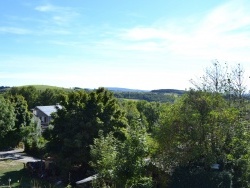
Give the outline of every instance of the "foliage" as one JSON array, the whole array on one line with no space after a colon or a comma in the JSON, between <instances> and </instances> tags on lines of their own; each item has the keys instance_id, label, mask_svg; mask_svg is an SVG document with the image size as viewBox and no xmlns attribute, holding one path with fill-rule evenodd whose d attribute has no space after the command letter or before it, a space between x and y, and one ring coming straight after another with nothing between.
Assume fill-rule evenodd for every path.
<instances>
[{"instance_id":1,"label":"foliage","mask_svg":"<svg viewBox=\"0 0 250 188\"><path fill-rule=\"evenodd\" d=\"M4 98L0 96L0 148L3 148L8 147L12 145L12 139L13 138L9 137L15 130L15 115L14 108L9 100L5 100Z\"/></svg>"},{"instance_id":2,"label":"foliage","mask_svg":"<svg viewBox=\"0 0 250 188\"><path fill-rule=\"evenodd\" d=\"M125 112L125 116L128 121L129 124L133 122L134 121L138 121L141 117L140 118L140 113L137 108L137 101L123 101L121 107L122 107L124 112Z\"/></svg>"},{"instance_id":3,"label":"foliage","mask_svg":"<svg viewBox=\"0 0 250 188\"><path fill-rule=\"evenodd\" d=\"M226 63L224 68L218 61L215 61L212 68L207 69L199 84L193 82L197 89L214 93L221 93L227 101L228 107L221 116L221 114L215 115L217 114L213 113L214 119L217 125L222 123L229 125L225 129L226 136L218 139L220 142L221 140L225 142L224 146L221 150L225 157L224 162L225 168L230 171L232 171L233 177L233 187L250 187L250 182L249 184L250 176L249 169L250 165L249 146L249 129L250 127L248 115L249 111L249 106L248 101L246 101L245 93L246 87L244 84L244 70L240 64L238 64L234 67L229 70Z\"/></svg>"},{"instance_id":4,"label":"foliage","mask_svg":"<svg viewBox=\"0 0 250 188\"><path fill-rule=\"evenodd\" d=\"M151 92L156 93L171 94L175 94L182 95L187 91L182 90L172 89L158 89L156 90L152 90Z\"/></svg>"},{"instance_id":5,"label":"foliage","mask_svg":"<svg viewBox=\"0 0 250 188\"><path fill-rule=\"evenodd\" d=\"M25 148L25 152L26 152L35 156L41 157L44 152L44 149L46 142L42 135L41 123L39 119L33 118L32 117L30 125L25 127L22 127L22 135Z\"/></svg>"},{"instance_id":6,"label":"foliage","mask_svg":"<svg viewBox=\"0 0 250 188\"><path fill-rule=\"evenodd\" d=\"M114 173L116 166L116 160L118 152L118 148L120 143L114 136L111 132L105 136L104 136L102 131L99 132L99 137L94 139L94 144L90 146L91 150L90 151L91 156L91 160L90 164L95 170L98 174L98 179L94 182L94 186L96 187L100 186L101 187L108 186L106 185L114 179Z\"/></svg>"},{"instance_id":7,"label":"foliage","mask_svg":"<svg viewBox=\"0 0 250 188\"><path fill-rule=\"evenodd\" d=\"M0 161L0 187L9 187L9 179L11 179L10 183L10 187L15 188L25 187L23 188L31 187L56 188L62 187L63 186L59 186L53 185L47 182L46 180L42 179L38 179L32 176L31 175L24 167L24 163L18 160L2 160L4 161Z\"/></svg>"},{"instance_id":8,"label":"foliage","mask_svg":"<svg viewBox=\"0 0 250 188\"><path fill-rule=\"evenodd\" d=\"M55 114L53 123L54 127L51 133L51 139L48 144L48 151L54 154L62 162L65 172L68 172L74 165L82 168L84 172L82 174L86 173L90 170L89 166L90 156L90 145L94 143L94 138L97 138L99 130L102 130L104 135L108 134L112 130L117 138L122 136L120 128L126 126L126 120L123 113L120 109L118 103L111 93L104 89L101 88L89 93L82 91L73 92L63 96L61 100L62 109L58 109L57 113Z\"/></svg>"},{"instance_id":9,"label":"foliage","mask_svg":"<svg viewBox=\"0 0 250 188\"><path fill-rule=\"evenodd\" d=\"M154 102L152 101L159 102L169 102L173 103L176 99L177 97L178 99L179 94L167 94L159 92L114 92L114 96L118 98L126 99L139 100L144 100L150 102Z\"/></svg>"},{"instance_id":10,"label":"foliage","mask_svg":"<svg viewBox=\"0 0 250 188\"><path fill-rule=\"evenodd\" d=\"M119 188L125 185L125 187L140 187L144 184L145 187L151 187L152 183L152 179L147 173L147 167L149 158L149 150L147 142L147 138L148 136L146 132L146 128L139 122L133 122L126 130L126 139L120 146L114 173L115 175L115 179Z\"/></svg>"},{"instance_id":11,"label":"foliage","mask_svg":"<svg viewBox=\"0 0 250 188\"><path fill-rule=\"evenodd\" d=\"M28 126L31 120L31 114L28 109L27 101L25 100L23 96L19 95L12 96L12 95L10 96L6 96L6 97L12 104L15 110L16 120L15 126L19 131L22 126Z\"/></svg>"},{"instance_id":12,"label":"foliage","mask_svg":"<svg viewBox=\"0 0 250 188\"><path fill-rule=\"evenodd\" d=\"M24 98L20 95L14 95L16 96L9 95L5 95L5 98L9 100L13 106L14 107L15 119L15 130L8 134L8 138L9 136L11 139L11 141L10 146L13 147L17 146L20 141L22 141L23 137L21 130L22 128L30 125L31 119L31 114L28 110L28 106L27 103Z\"/></svg>"},{"instance_id":13,"label":"foliage","mask_svg":"<svg viewBox=\"0 0 250 188\"><path fill-rule=\"evenodd\" d=\"M232 130L233 134L231 135L231 139L227 141L229 144L227 148L227 162L225 165L225 169L229 170L232 172L233 176L233 186L236 187L249 187L250 185L249 181L250 179L250 148L249 141L250 137L249 130L250 126L249 122L248 122L240 120L239 121L237 125L234 130Z\"/></svg>"},{"instance_id":14,"label":"foliage","mask_svg":"<svg viewBox=\"0 0 250 188\"><path fill-rule=\"evenodd\" d=\"M44 86L44 87L39 86L35 86L31 85L32 86L15 87L11 87L5 94L5 95L10 96L14 96L19 95L23 96L25 100L26 100L28 105L28 109L31 109L38 105L46 106L47 105L54 105L59 102L60 96L61 95L65 94L67 90L65 88L65 90L55 87Z\"/></svg>"},{"instance_id":15,"label":"foliage","mask_svg":"<svg viewBox=\"0 0 250 188\"><path fill-rule=\"evenodd\" d=\"M160 147L159 153L157 161L163 166L164 170L169 172L171 174L176 167L183 166L201 166L209 170L211 164L216 163L226 165L228 162L228 155L231 155L236 150L236 145L233 146L231 140L240 135L233 134L238 130L239 122L238 123L239 112L238 110L227 106L227 103L220 94L214 94L198 91L199 92L189 91L181 100L167 108L165 113L161 120L161 124L159 129L158 136ZM228 148L230 145L232 148Z\"/></svg>"},{"instance_id":16,"label":"foliage","mask_svg":"<svg viewBox=\"0 0 250 188\"><path fill-rule=\"evenodd\" d=\"M211 92L215 92L224 94L230 102L232 101L241 103L242 101L241 100L246 91L246 87L244 84L244 70L240 63L230 69L226 63L225 62L224 67L219 61L215 60L214 62L213 60L212 66L207 68L204 75L200 77L198 81L192 80L191 79L191 83L195 86L195 88L202 91Z\"/></svg>"},{"instance_id":17,"label":"foliage","mask_svg":"<svg viewBox=\"0 0 250 188\"><path fill-rule=\"evenodd\" d=\"M138 101L137 104L137 108L140 113L140 116L141 120L145 120L142 122L147 125L147 131L151 133L153 132L158 125L159 120L160 116L161 107L163 104L155 102Z\"/></svg>"},{"instance_id":18,"label":"foliage","mask_svg":"<svg viewBox=\"0 0 250 188\"><path fill-rule=\"evenodd\" d=\"M39 93L37 89L33 86L27 86L25 87L13 87L8 90L7 95L11 95L13 96L18 95L22 95L27 102L28 106L29 109L34 108L37 104L38 95Z\"/></svg>"},{"instance_id":19,"label":"foliage","mask_svg":"<svg viewBox=\"0 0 250 188\"><path fill-rule=\"evenodd\" d=\"M190 187L195 188L201 188L199 187L206 188L215 188L219 187L224 188L231 188L233 187L232 182L232 176L233 175L228 172L224 171L208 171L202 168L194 168L190 169L189 167L180 167L174 170L172 180L167 187L172 188L177 188L175 187L182 188Z\"/></svg>"},{"instance_id":20,"label":"foliage","mask_svg":"<svg viewBox=\"0 0 250 188\"><path fill-rule=\"evenodd\" d=\"M107 186L124 187L152 187L152 181L151 177L147 173L147 167L149 163L147 158L149 154L149 150L147 142L147 136L146 130L144 126L138 122L132 122L125 130L126 139L123 142L115 138L112 133L108 134L105 138L101 131L99 138L95 138L94 145L91 146L91 153L92 159L91 164L98 173L98 178L95 183L94 186L98 187L99 186L103 187Z\"/></svg>"},{"instance_id":21,"label":"foliage","mask_svg":"<svg viewBox=\"0 0 250 188\"><path fill-rule=\"evenodd\" d=\"M151 187L161 180L168 182L170 187L180 187L188 185L192 187L199 187L202 180L202 187L250 187L250 159L249 153L250 127L248 111L250 106L245 99L245 89L243 75L244 71L240 64L230 70L226 64L222 66L219 62L215 61L198 82L193 82L196 89L181 93L168 94L164 93L175 90L160 90L152 92L118 92L112 93L102 88L92 91L79 90L71 92L65 92L51 88L40 90L35 87L10 88L4 98L0 98L0 146L13 145L10 139L17 141L24 140L27 151L41 155L47 138L47 150L55 159L67 179L72 174L71 181L74 181L73 172L81 178L98 172L98 177L94 183L95 187ZM28 110L36 105L51 105L59 102L62 107L53 116L53 125L42 134L39 121L31 120ZM211 164L220 164L220 170L214 172L211 168ZM119 98L140 99L138 100L116 100L115 96ZM161 103L165 100L169 103Z\"/></svg>"},{"instance_id":22,"label":"foliage","mask_svg":"<svg viewBox=\"0 0 250 188\"><path fill-rule=\"evenodd\" d=\"M42 91L40 91L37 101L37 104L40 105L45 106L50 105L54 105L58 103L59 103L60 97L64 92L62 90L50 89L48 88Z\"/></svg>"}]
</instances>

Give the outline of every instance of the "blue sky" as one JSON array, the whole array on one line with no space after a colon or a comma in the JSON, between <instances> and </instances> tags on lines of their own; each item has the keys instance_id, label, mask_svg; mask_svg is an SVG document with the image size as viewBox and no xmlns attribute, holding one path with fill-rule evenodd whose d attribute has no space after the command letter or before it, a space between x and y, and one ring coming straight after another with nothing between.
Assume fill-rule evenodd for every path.
<instances>
[{"instance_id":1,"label":"blue sky","mask_svg":"<svg viewBox=\"0 0 250 188\"><path fill-rule=\"evenodd\" d=\"M245 70L246 84L250 82L248 78L250 74L250 2L246 0L235 0L231 1L219 0L202 1L198 0L159 0L155 1L149 0L91 0L87 1L77 0L9 0L0 2L0 85L9 86L16 86L34 84L41 84L68 87L96 88L101 87L121 87L147 90L164 88L187 89L191 86L189 80L194 79L203 74L205 69L211 65L214 59L234 65L240 63Z\"/></svg>"}]
</instances>

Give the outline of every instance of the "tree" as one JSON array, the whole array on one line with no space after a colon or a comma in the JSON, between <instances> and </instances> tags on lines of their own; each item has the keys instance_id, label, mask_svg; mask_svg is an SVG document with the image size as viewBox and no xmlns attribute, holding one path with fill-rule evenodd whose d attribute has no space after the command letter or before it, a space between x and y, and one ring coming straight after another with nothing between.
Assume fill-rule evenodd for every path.
<instances>
[{"instance_id":1,"label":"tree","mask_svg":"<svg viewBox=\"0 0 250 188\"><path fill-rule=\"evenodd\" d=\"M90 146L91 150L90 149L91 159L90 164L98 174L98 178L94 183L94 187L104 187L113 184L115 184L114 177L115 179L115 174L114 174L116 166L119 146L121 144L119 140L118 139L114 137L113 133L111 132L105 136L104 136L102 131L99 131L99 137L94 139L94 144Z\"/></svg>"},{"instance_id":2,"label":"tree","mask_svg":"<svg viewBox=\"0 0 250 188\"><path fill-rule=\"evenodd\" d=\"M94 187L105 187L109 186L114 187L153 187L152 179L148 173L147 167L149 163L149 146L147 142L148 135L145 126L138 121L132 121L125 131L126 139L122 141L114 137L112 133L109 134L105 137L100 131L99 138L94 139L94 145L91 146L91 155L92 159L91 164L97 172L98 174L96 181L94 183Z\"/></svg>"},{"instance_id":3,"label":"tree","mask_svg":"<svg viewBox=\"0 0 250 188\"><path fill-rule=\"evenodd\" d=\"M60 96L61 95L65 92L54 89L47 89L45 90L40 92L37 101L38 99L37 104L40 105L44 106L49 105L54 105L60 102L59 100Z\"/></svg>"},{"instance_id":4,"label":"tree","mask_svg":"<svg viewBox=\"0 0 250 188\"><path fill-rule=\"evenodd\" d=\"M141 118L140 115L140 114L137 108L137 102L135 101L123 101L121 105L125 113L126 119L127 119L129 124L136 120L137 121Z\"/></svg>"},{"instance_id":5,"label":"tree","mask_svg":"<svg viewBox=\"0 0 250 188\"><path fill-rule=\"evenodd\" d=\"M160 116L161 104L156 102L150 102L142 101L138 101L137 104L138 111L140 112L141 119L145 119L148 125L147 124L147 129L149 132L153 132L153 131L158 125L159 118Z\"/></svg>"},{"instance_id":6,"label":"tree","mask_svg":"<svg viewBox=\"0 0 250 188\"><path fill-rule=\"evenodd\" d=\"M226 90L227 92L229 87L230 89L231 77L230 79L230 74L228 71L228 67L226 63L225 62L225 67L222 66L218 60L213 61L213 62L211 67L206 68L205 73L204 75L200 77L199 81L191 80L191 82L195 87L196 89L204 91L211 92L225 93Z\"/></svg>"},{"instance_id":7,"label":"tree","mask_svg":"<svg viewBox=\"0 0 250 188\"><path fill-rule=\"evenodd\" d=\"M63 164L64 170L66 173L70 170L72 166L77 166L82 168L83 172L82 174L86 174L89 169L90 153L90 146L98 136L98 132L102 129L104 136L110 132L113 131L117 138L123 136L119 128L126 126L126 120L123 113L120 108L117 101L110 92L102 88L100 88L90 93L87 93L83 91L76 91L63 96L61 100L62 109L58 109L57 113L54 116L53 126L54 127L51 133L51 139L48 144L48 148L49 152L54 153Z\"/></svg>"},{"instance_id":8,"label":"tree","mask_svg":"<svg viewBox=\"0 0 250 188\"><path fill-rule=\"evenodd\" d=\"M15 116L14 109L12 105L9 100L5 100L1 95L0 98L0 148L6 148L11 146L11 142L12 138L7 135L10 134L14 131L15 131Z\"/></svg>"},{"instance_id":9,"label":"tree","mask_svg":"<svg viewBox=\"0 0 250 188\"><path fill-rule=\"evenodd\" d=\"M149 136L146 131L146 127L138 121L134 121L126 130L126 140L120 145L117 156L117 159L114 171L115 181L118 187L123 187L125 184L125 187L152 187L152 178L147 173L147 167L149 163L150 158L149 153L149 146L147 142Z\"/></svg>"},{"instance_id":10,"label":"tree","mask_svg":"<svg viewBox=\"0 0 250 188\"><path fill-rule=\"evenodd\" d=\"M42 132L41 123L40 119L33 117L31 120L30 124L31 125L22 127L21 131L22 135L22 140L24 143L25 148L25 152L26 152L35 156L41 157L44 153L46 141L42 135Z\"/></svg>"},{"instance_id":11,"label":"tree","mask_svg":"<svg viewBox=\"0 0 250 188\"><path fill-rule=\"evenodd\" d=\"M226 100L229 108L224 110L225 114L227 113L227 118L220 121L227 123L231 118L231 123L227 124L235 126L229 126L229 130L226 137L224 146L223 151L226 156L225 168L233 173L233 187L249 187L249 159L249 146L248 142L249 138L249 130L248 105L245 94L246 88L244 84L244 70L242 66L238 64L230 69L226 66L227 67L222 67L218 61L215 61L212 69L207 69L204 76L202 77L201 82L197 83L193 82L197 89L202 91L206 91L212 93L221 93ZM220 118L216 118L216 122L220 120ZM219 117L226 117L225 116L216 116Z\"/></svg>"},{"instance_id":12,"label":"tree","mask_svg":"<svg viewBox=\"0 0 250 188\"><path fill-rule=\"evenodd\" d=\"M234 69L233 68L232 75L232 80L231 78L232 86L232 90L230 94L232 95L234 102L234 104L235 102L237 107L241 107L241 108L245 106L244 93L245 95L246 90L246 86L244 84L244 71L243 67L239 64L238 63Z\"/></svg>"},{"instance_id":13,"label":"tree","mask_svg":"<svg viewBox=\"0 0 250 188\"><path fill-rule=\"evenodd\" d=\"M38 95L39 93L37 89L33 86L27 86L23 87L19 87L21 88L15 87L10 88L10 90L8 90L8 92L9 94L14 96L15 95L22 95L25 99L27 102L29 110L30 109L34 108L37 104Z\"/></svg>"},{"instance_id":14,"label":"tree","mask_svg":"<svg viewBox=\"0 0 250 188\"><path fill-rule=\"evenodd\" d=\"M206 69L204 75L200 77L199 81L191 80L191 82L195 87L195 89L208 92L216 93L220 93L224 95L227 99L229 103L229 104L234 103L234 106L237 102L238 107L244 105L244 100L243 96L244 96L246 90L246 86L244 84L244 70L240 63L230 69L229 70L228 66L226 62L224 68L219 61L215 60L212 65L212 66Z\"/></svg>"},{"instance_id":15,"label":"tree","mask_svg":"<svg viewBox=\"0 0 250 188\"><path fill-rule=\"evenodd\" d=\"M199 91L194 91L190 90L187 94L183 96L181 100L167 108L161 120L157 138L160 146L160 149L156 160L169 174L179 168L184 167L192 171L198 167L208 171L211 164L218 163L225 170L232 172L233 177L238 177L233 179L233 185L236 185L236 179L240 180L240 185L248 186L246 179L249 170L248 166L249 146L247 145L249 137L249 135L245 128L247 128L240 119L240 111L236 108L228 105L227 101L218 93L210 93ZM240 168L243 174L239 174L235 169ZM244 162L240 166L236 165L240 161Z\"/></svg>"},{"instance_id":16,"label":"tree","mask_svg":"<svg viewBox=\"0 0 250 188\"><path fill-rule=\"evenodd\" d=\"M23 96L19 95L11 96L13 95L5 95L7 101L8 100L9 100L14 108L15 118L15 123L14 130L10 133L8 135L11 139L11 145L12 147L17 146L19 142L23 140L25 135L22 134L22 128L23 128L30 125L31 121L31 114L28 110L28 106Z\"/></svg>"}]
</instances>

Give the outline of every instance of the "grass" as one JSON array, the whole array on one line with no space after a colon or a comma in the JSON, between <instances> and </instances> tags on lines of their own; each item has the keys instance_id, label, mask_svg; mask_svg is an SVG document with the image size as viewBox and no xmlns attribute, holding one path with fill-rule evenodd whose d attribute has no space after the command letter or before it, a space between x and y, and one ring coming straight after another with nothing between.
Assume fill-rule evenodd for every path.
<instances>
[{"instance_id":1,"label":"grass","mask_svg":"<svg viewBox=\"0 0 250 188\"><path fill-rule=\"evenodd\" d=\"M58 86L43 85L24 85L22 86L17 86L17 88L29 87L30 86L34 87L39 91L45 91L46 89L59 90L69 92L74 90L70 88L56 87ZM0 90L3 92L11 89L11 86L10 88Z\"/></svg>"},{"instance_id":2,"label":"grass","mask_svg":"<svg viewBox=\"0 0 250 188\"><path fill-rule=\"evenodd\" d=\"M25 85L23 86L19 86L21 87L25 87L32 86L36 88L38 90L43 91L47 89L54 89L67 91L71 91L73 89L60 87L55 86L45 85Z\"/></svg>"},{"instance_id":3,"label":"grass","mask_svg":"<svg viewBox=\"0 0 250 188\"><path fill-rule=\"evenodd\" d=\"M27 169L24 168L24 164L21 162L14 160L3 160L5 161L0 161L0 188L7 187L9 187L9 180L11 180L10 182L10 186L13 188L22 187L26 188L29 187L38 188L38 187L51 188L56 186L53 186L47 182L37 179L31 176L27 170Z\"/></svg>"},{"instance_id":4,"label":"grass","mask_svg":"<svg viewBox=\"0 0 250 188\"><path fill-rule=\"evenodd\" d=\"M11 186L12 184L14 188L15 187L19 185L23 178L23 163L12 160L7 160L5 161L0 161L0 186L5 186L9 185L9 179L11 179Z\"/></svg>"}]
</instances>

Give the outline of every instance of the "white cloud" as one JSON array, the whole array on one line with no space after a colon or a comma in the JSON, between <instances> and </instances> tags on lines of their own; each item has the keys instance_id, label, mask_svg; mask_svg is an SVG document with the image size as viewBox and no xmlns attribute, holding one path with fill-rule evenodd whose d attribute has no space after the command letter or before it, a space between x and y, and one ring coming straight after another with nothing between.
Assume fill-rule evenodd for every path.
<instances>
[{"instance_id":1,"label":"white cloud","mask_svg":"<svg viewBox=\"0 0 250 188\"><path fill-rule=\"evenodd\" d=\"M188 87L188 81L199 73L214 59L236 62L244 62L243 67L250 64L250 14L248 4L241 4L245 1L231 1L205 13L199 15L199 17L186 18L163 21L157 21L150 26L146 25L137 26L130 28L116 28L79 24L79 19L73 19L78 15L76 11L68 7L60 7L49 4L34 8L43 13L39 23L39 34L49 35L42 42L57 46L59 53L66 49L65 58L31 59L20 59L18 56L15 62L30 62L30 66L35 66L31 63L36 62L36 66L31 70L36 72L34 74L25 72L20 75L13 73L4 74L6 79L13 80L20 77L27 82L39 82L39 80L28 80L28 78L37 76L45 78L41 82L61 85L89 87L110 86L118 86L143 89L172 88L183 88ZM30 31L20 28L0 27L0 33L9 33L24 34ZM51 72L45 71L42 72L39 68L41 64L50 66ZM20 63L20 69L17 71L26 71ZM55 34L63 34L63 37L55 37ZM12 70L15 69L18 65L14 65ZM71 27L74 25L78 28ZM248 67L246 71L250 71Z\"/></svg>"},{"instance_id":2,"label":"white cloud","mask_svg":"<svg viewBox=\"0 0 250 188\"><path fill-rule=\"evenodd\" d=\"M35 10L42 12L52 12L57 11L61 8L48 4L47 5L43 5L35 7Z\"/></svg>"},{"instance_id":3,"label":"white cloud","mask_svg":"<svg viewBox=\"0 0 250 188\"><path fill-rule=\"evenodd\" d=\"M137 27L125 30L119 35L122 40L132 41L128 48L145 51L148 51L147 46L154 50L163 51L170 54L180 55L197 59L208 59L221 58L233 61L237 60L240 61L250 61L250 56L248 51L250 50L250 20L249 3L246 1L232 1L215 8L206 14L198 18L190 24L189 18L182 20L176 21L176 23L171 22L171 29L168 25L168 22L161 25L159 23L150 27Z\"/></svg>"},{"instance_id":4,"label":"white cloud","mask_svg":"<svg viewBox=\"0 0 250 188\"><path fill-rule=\"evenodd\" d=\"M241 29L240 30L247 26L248 27L249 27L250 19L250 15L248 9L250 8L247 3L244 3L244 1L229 1L231 2L222 5L216 8L209 13L205 18L202 25L200 27L200 31L198 32L205 33L209 32L210 33L216 33L214 34L229 32Z\"/></svg>"},{"instance_id":5,"label":"white cloud","mask_svg":"<svg viewBox=\"0 0 250 188\"><path fill-rule=\"evenodd\" d=\"M0 27L0 33L8 33L22 35L30 34L31 32L30 30L22 28L16 27Z\"/></svg>"},{"instance_id":6,"label":"white cloud","mask_svg":"<svg viewBox=\"0 0 250 188\"><path fill-rule=\"evenodd\" d=\"M71 23L73 19L77 17L79 15L76 10L70 7L55 6L51 4L45 4L47 5L43 5L35 7L35 10L40 12L47 13L47 14L50 18L49 19L47 18L46 20L49 20L58 25L65 25ZM46 21L46 24L51 24Z\"/></svg>"}]
</instances>

